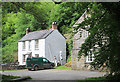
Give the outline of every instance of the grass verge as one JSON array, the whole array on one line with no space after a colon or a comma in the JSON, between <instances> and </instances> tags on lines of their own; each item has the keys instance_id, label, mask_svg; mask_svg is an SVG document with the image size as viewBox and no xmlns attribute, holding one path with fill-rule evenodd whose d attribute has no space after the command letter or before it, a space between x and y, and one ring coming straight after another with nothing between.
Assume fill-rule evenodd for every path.
<instances>
[{"instance_id":1,"label":"grass verge","mask_svg":"<svg viewBox=\"0 0 120 82\"><path fill-rule=\"evenodd\" d=\"M54 67L54 69L58 69L65 70L71 70L71 68L69 67L67 67L63 65L63 66Z\"/></svg>"},{"instance_id":2,"label":"grass verge","mask_svg":"<svg viewBox=\"0 0 120 82\"><path fill-rule=\"evenodd\" d=\"M71 56L70 55L68 59L67 60L67 64L70 60L71 62Z\"/></svg>"},{"instance_id":3,"label":"grass verge","mask_svg":"<svg viewBox=\"0 0 120 82\"><path fill-rule=\"evenodd\" d=\"M14 76L6 75L2 75L2 81L0 82L8 82L13 79L20 78L19 76Z\"/></svg>"},{"instance_id":4,"label":"grass verge","mask_svg":"<svg viewBox=\"0 0 120 82\"><path fill-rule=\"evenodd\" d=\"M108 78L107 80L106 77L94 77L90 78L87 78L83 80L79 80L76 82L90 82L88 81L93 82L108 82Z\"/></svg>"},{"instance_id":5,"label":"grass verge","mask_svg":"<svg viewBox=\"0 0 120 82\"><path fill-rule=\"evenodd\" d=\"M28 70L26 69L15 69L3 70L4 69L0 70L1 71L15 71L24 70Z\"/></svg>"},{"instance_id":6,"label":"grass verge","mask_svg":"<svg viewBox=\"0 0 120 82\"><path fill-rule=\"evenodd\" d=\"M21 78L20 76L16 76L6 75L2 75L2 79L1 82L13 82L20 81L18 82L26 80L31 80L32 78L28 76L24 77Z\"/></svg>"}]
</instances>

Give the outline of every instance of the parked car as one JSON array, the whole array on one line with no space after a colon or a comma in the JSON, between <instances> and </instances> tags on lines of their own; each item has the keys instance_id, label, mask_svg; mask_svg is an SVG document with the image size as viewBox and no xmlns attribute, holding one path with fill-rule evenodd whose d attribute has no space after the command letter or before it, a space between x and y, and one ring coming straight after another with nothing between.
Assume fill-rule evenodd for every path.
<instances>
[{"instance_id":1,"label":"parked car","mask_svg":"<svg viewBox=\"0 0 120 82\"><path fill-rule=\"evenodd\" d=\"M53 68L55 66L54 63L51 62L47 59L43 57L28 57L26 61L26 68L29 70L33 70L37 71L39 69L49 68Z\"/></svg>"}]
</instances>

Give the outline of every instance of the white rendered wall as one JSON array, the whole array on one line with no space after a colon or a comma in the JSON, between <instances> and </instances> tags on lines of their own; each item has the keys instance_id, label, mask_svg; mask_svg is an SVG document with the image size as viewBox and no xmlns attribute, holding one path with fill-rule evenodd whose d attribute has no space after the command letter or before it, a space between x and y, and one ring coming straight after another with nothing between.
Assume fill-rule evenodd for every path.
<instances>
[{"instance_id":1,"label":"white rendered wall","mask_svg":"<svg viewBox=\"0 0 120 82\"><path fill-rule=\"evenodd\" d=\"M35 57L35 54L39 54L39 57L45 57L45 39L39 39L39 49L37 50L35 50L35 40L31 40L31 45L30 43L31 47L31 50L29 50L29 41L25 41L25 45L26 47L24 51L23 50L22 48L23 42L18 42L18 59L19 65L26 65L26 62L23 62L23 55L29 52L32 52L32 57ZM28 56L29 55L26 55L26 59Z\"/></svg>"},{"instance_id":2,"label":"white rendered wall","mask_svg":"<svg viewBox=\"0 0 120 82\"><path fill-rule=\"evenodd\" d=\"M45 40L45 57L52 62L54 62L54 56L56 56L58 62L60 62L60 51L62 51L63 64L67 63L66 62L66 39L57 31L59 30L54 30Z\"/></svg>"},{"instance_id":3,"label":"white rendered wall","mask_svg":"<svg viewBox=\"0 0 120 82\"><path fill-rule=\"evenodd\" d=\"M18 59L19 65L22 65L22 51L21 53L22 49L22 42L18 42Z\"/></svg>"}]
</instances>

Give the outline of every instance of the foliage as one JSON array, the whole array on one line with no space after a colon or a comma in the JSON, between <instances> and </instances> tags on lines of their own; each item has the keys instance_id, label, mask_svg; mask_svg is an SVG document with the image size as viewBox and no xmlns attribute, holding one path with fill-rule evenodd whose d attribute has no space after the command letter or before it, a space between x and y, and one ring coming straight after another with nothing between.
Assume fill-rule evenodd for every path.
<instances>
[{"instance_id":1,"label":"foliage","mask_svg":"<svg viewBox=\"0 0 120 82\"><path fill-rule=\"evenodd\" d=\"M81 28L89 30L90 34L88 38L87 38L85 42L82 46L80 51L79 52L79 58L83 52L85 56L87 56L89 51L90 51L95 55L95 59L93 63L91 63L95 68L99 68L104 65L110 70L111 74L114 72L115 74L119 73L120 69L120 63L119 65L120 59L120 51L119 53L120 47L119 43L120 39L119 34L120 30L119 26L120 24L118 19L117 16L119 17L119 14L115 13L114 10L111 12L105 7L100 3L91 3L88 7L91 9L87 11L89 15L90 13L91 17L86 18L84 22L83 22L79 25ZM118 11L117 8L118 6L119 7L118 3L116 3L115 2L113 6L115 9L116 7L116 11ZM90 25L90 28L85 28L85 26L87 26ZM107 5L111 6L111 4L107 3ZM114 7L115 3L117 5L117 7L115 5Z\"/></svg>"},{"instance_id":2,"label":"foliage","mask_svg":"<svg viewBox=\"0 0 120 82\"><path fill-rule=\"evenodd\" d=\"M18 76L14 76L6 75L2 75L2 81L0 82L6 82L11 80L12 79L21 78Z\"/></svg>"},{"instance_id":3,"label":"foliage","mask_svg":"<svg viewBox=\"0 0 120 82\"><path fill-rule=\"evenodd\" d=\"M17 53L14 55L13 53L14 51L14 53L17 52L18 41L21 37L25 35L25 32L26 28L30 27L32 31L33 30L35 29L33 28L37 23L35 22L37 22L32 15L23 13L21 12L17 12L19 13L12 13L6 14L5 18L5 22L4 22L5 24L3 26L3 30L2 28L3 36L2 34L3 38L2 36L3 42L3 47L2 45L3 49L3 54L2 52L3 56L3 62L8 61L10 62L15 61L13 57L15 57L15 56Z\"/></svg>"},{"instance_id":4,"label":"foliage","mask_svg":"<svg viewBox=\"0 0 120 82\"><path fill-rule=\"evenodd\" d=\"M70 62L71 58L70 55L71 57L71 51L73 47L73 43L72 36L73 38L73 33L72 32L64 35L67 39L66 40L66 52L67 56L66 54L67 60L68 61L69 60Z\"/></svg>"},{"instance_id":5,"label":"foliage","mask_svg":"<svg viewBox=\"0 0 120 82\"><path fill-rule=\"evenodd\" d=\"M93 78L94 77L85 79L86 81L89 80L87 81L91 80L95 80L99 81L100 80L101 81L102 80L106 81L104 80L108 80L104 77L95 77ZM79 81L78 80L78 82L79 82Z\"/></svg>"},{"instance_id":6,"label":"foliage","mask_svg":"<svg viewBox=\"0 0 120 82\"><path fill-rule=\"evenodd\" d=\"M67 63L71 61L71 56L69 56L68 60L67 58Z\"/></svg>"},{"instance_id":7,"label":"foliage","mask_svg":"<svg viewBox=\"0 0 120 82\"><path fill-rule=\"evenodd\" d=\"M55 5L51 12L49 22L48 23L50 28L52 23L54 21L56 21L58 25L58 30L63 34L70 33L72 28L71 29L72 26L78 18L82 15L82 11L84 11L89 3L79 3L75 2L77 3L63 2L65 3L62 3L58 5L57 3L56 7Z\"/></svg>"},{"instance_id":8,"label":"foliage","mask_svg":"<svg viewBox=\"0 0 120 82\"><path fill-rule=\"evenodd\" d=\"M26 29L26 28L30 28L31 30L31 31L44 29L48 26L46 24L42 24L49 19L49 13L52 7L53 3L25 3L11 2L7 3L3 2L2 5L3 3L2 9L3 7L2 12L3 15L2 20L2 41L3 39L2 46L3 62L13 62L17 61L18 41L19 40L25 35ZM42 21L38 20L41 19ZM40 13L42 14L39 14Z\"/></svg>"},{"instance_id":9,"label":"foliage","mask_svg":"<svg viewBox=\"0 0 120 82\"><path fill-rule=\"evenodd\" d=\"M2 81L0 82L13 82L13 79L22 78L20 76L16 76L6 75L2 75ZM23 78L25 79L23 80L28 80L33 79L31 77L27 76ZM1 75L1 74L0 73L0 75Z\"/></svg>"}]
</instances>

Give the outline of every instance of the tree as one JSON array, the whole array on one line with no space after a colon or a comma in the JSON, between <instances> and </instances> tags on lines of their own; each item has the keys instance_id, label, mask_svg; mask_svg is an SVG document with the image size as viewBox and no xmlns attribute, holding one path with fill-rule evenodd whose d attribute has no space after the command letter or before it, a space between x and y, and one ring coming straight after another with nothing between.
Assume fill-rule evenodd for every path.
<instances>
[{"instance_id":1,"label":"tree","mask_svg":"<svg viewBox=\"0 0 120 82\"><path fill-rule=\"evenodd\" d=\"M5 19L5 24L3 26L3 36L2 34L3 38L3 44L2 48L3 47L2 51L3 53L2 52L3 56L3 62L9 62L16 61L17 57L18 41L21 37L25 35L26 29L27 28L29 28L30 26L32 32L35 28L34 27L36 26L37 22L33 15L28 14L20 12L17 13L10 13L6 14L5 18L6 20Z\"/></svg>"},{"instance_id":2,"label":"tree","mask_svg":"<svg viewBox=\"0 0 120 82\"><path fill-rule=\"evenodd\" d=\"M56 4L52 10L50 14L50 18L48 23L49 27L50 28L53 21L56 21L58 26L58 30L63 34L69 33L70 32L72 28L71 29L72 26L75 22L80 16L81 14L82 16L82 11L83 11L88 7L86 6L90 3L81 3L75 2L77 3L72 2L74 3L67 2L63 2L60 4Z\"/></svg>"},{"instance_id":3,"label":"tree","mask_svg":"<svg viewBox=\"0 0 120 82\"><path fill-rule=\"evenodd\" d=\"M111 6L111 3L105 3L108 5L107 8L103 5L105 4L97 3L91 3L88 7L91 9L87 12L92 16L87 18L86 18L84 22L83 22L79 25L81 28L89 30L90 34L88 38L87 38L85 42L82 46L80 51L79 52L79 59L83 54L81 53L84 53L84 56L87 56L89 51L92 49L95 56L95 60L90 64L92 65L96 68L100 68L100 67L105 65L110 71L110 74L114 74L113 73L116 75L120 74L120 56L120 51L119 53L120 47L120 30L119 25L120 25L119 21L120 21L117 17L119 17L119 14L115 12L117 11L118 13L119 8L117 10L117 5L119 7L119 4L117 3L115 3L112 5L113 9L115 8L116 10L115 10L109 9L109 6ZM90 29L84 27L88 25L90 25Z\"/></svg>"},{"instance_id":4,"label":"tree","mask_svg":"<svg viewBox=\"0 0 120 82\"><path fill-rule=\"evenodd\" d=\"M28 2L30 3L15 2L11 2L7 3L3 2L2 5L2 15L3 13L2 22L3 27L2 30L2 41L3 39L2 46L3 62L15 62L17 59L18 40L22 38L25 34L26 28L30 28L31 30L32 31L37 30L46 29L48 25L47 25L46 21L47 22L49 18L49 14L51 10L52 6L54 6L54 4L52 3L34 3Z\"/></svg>"}]
</instances>

